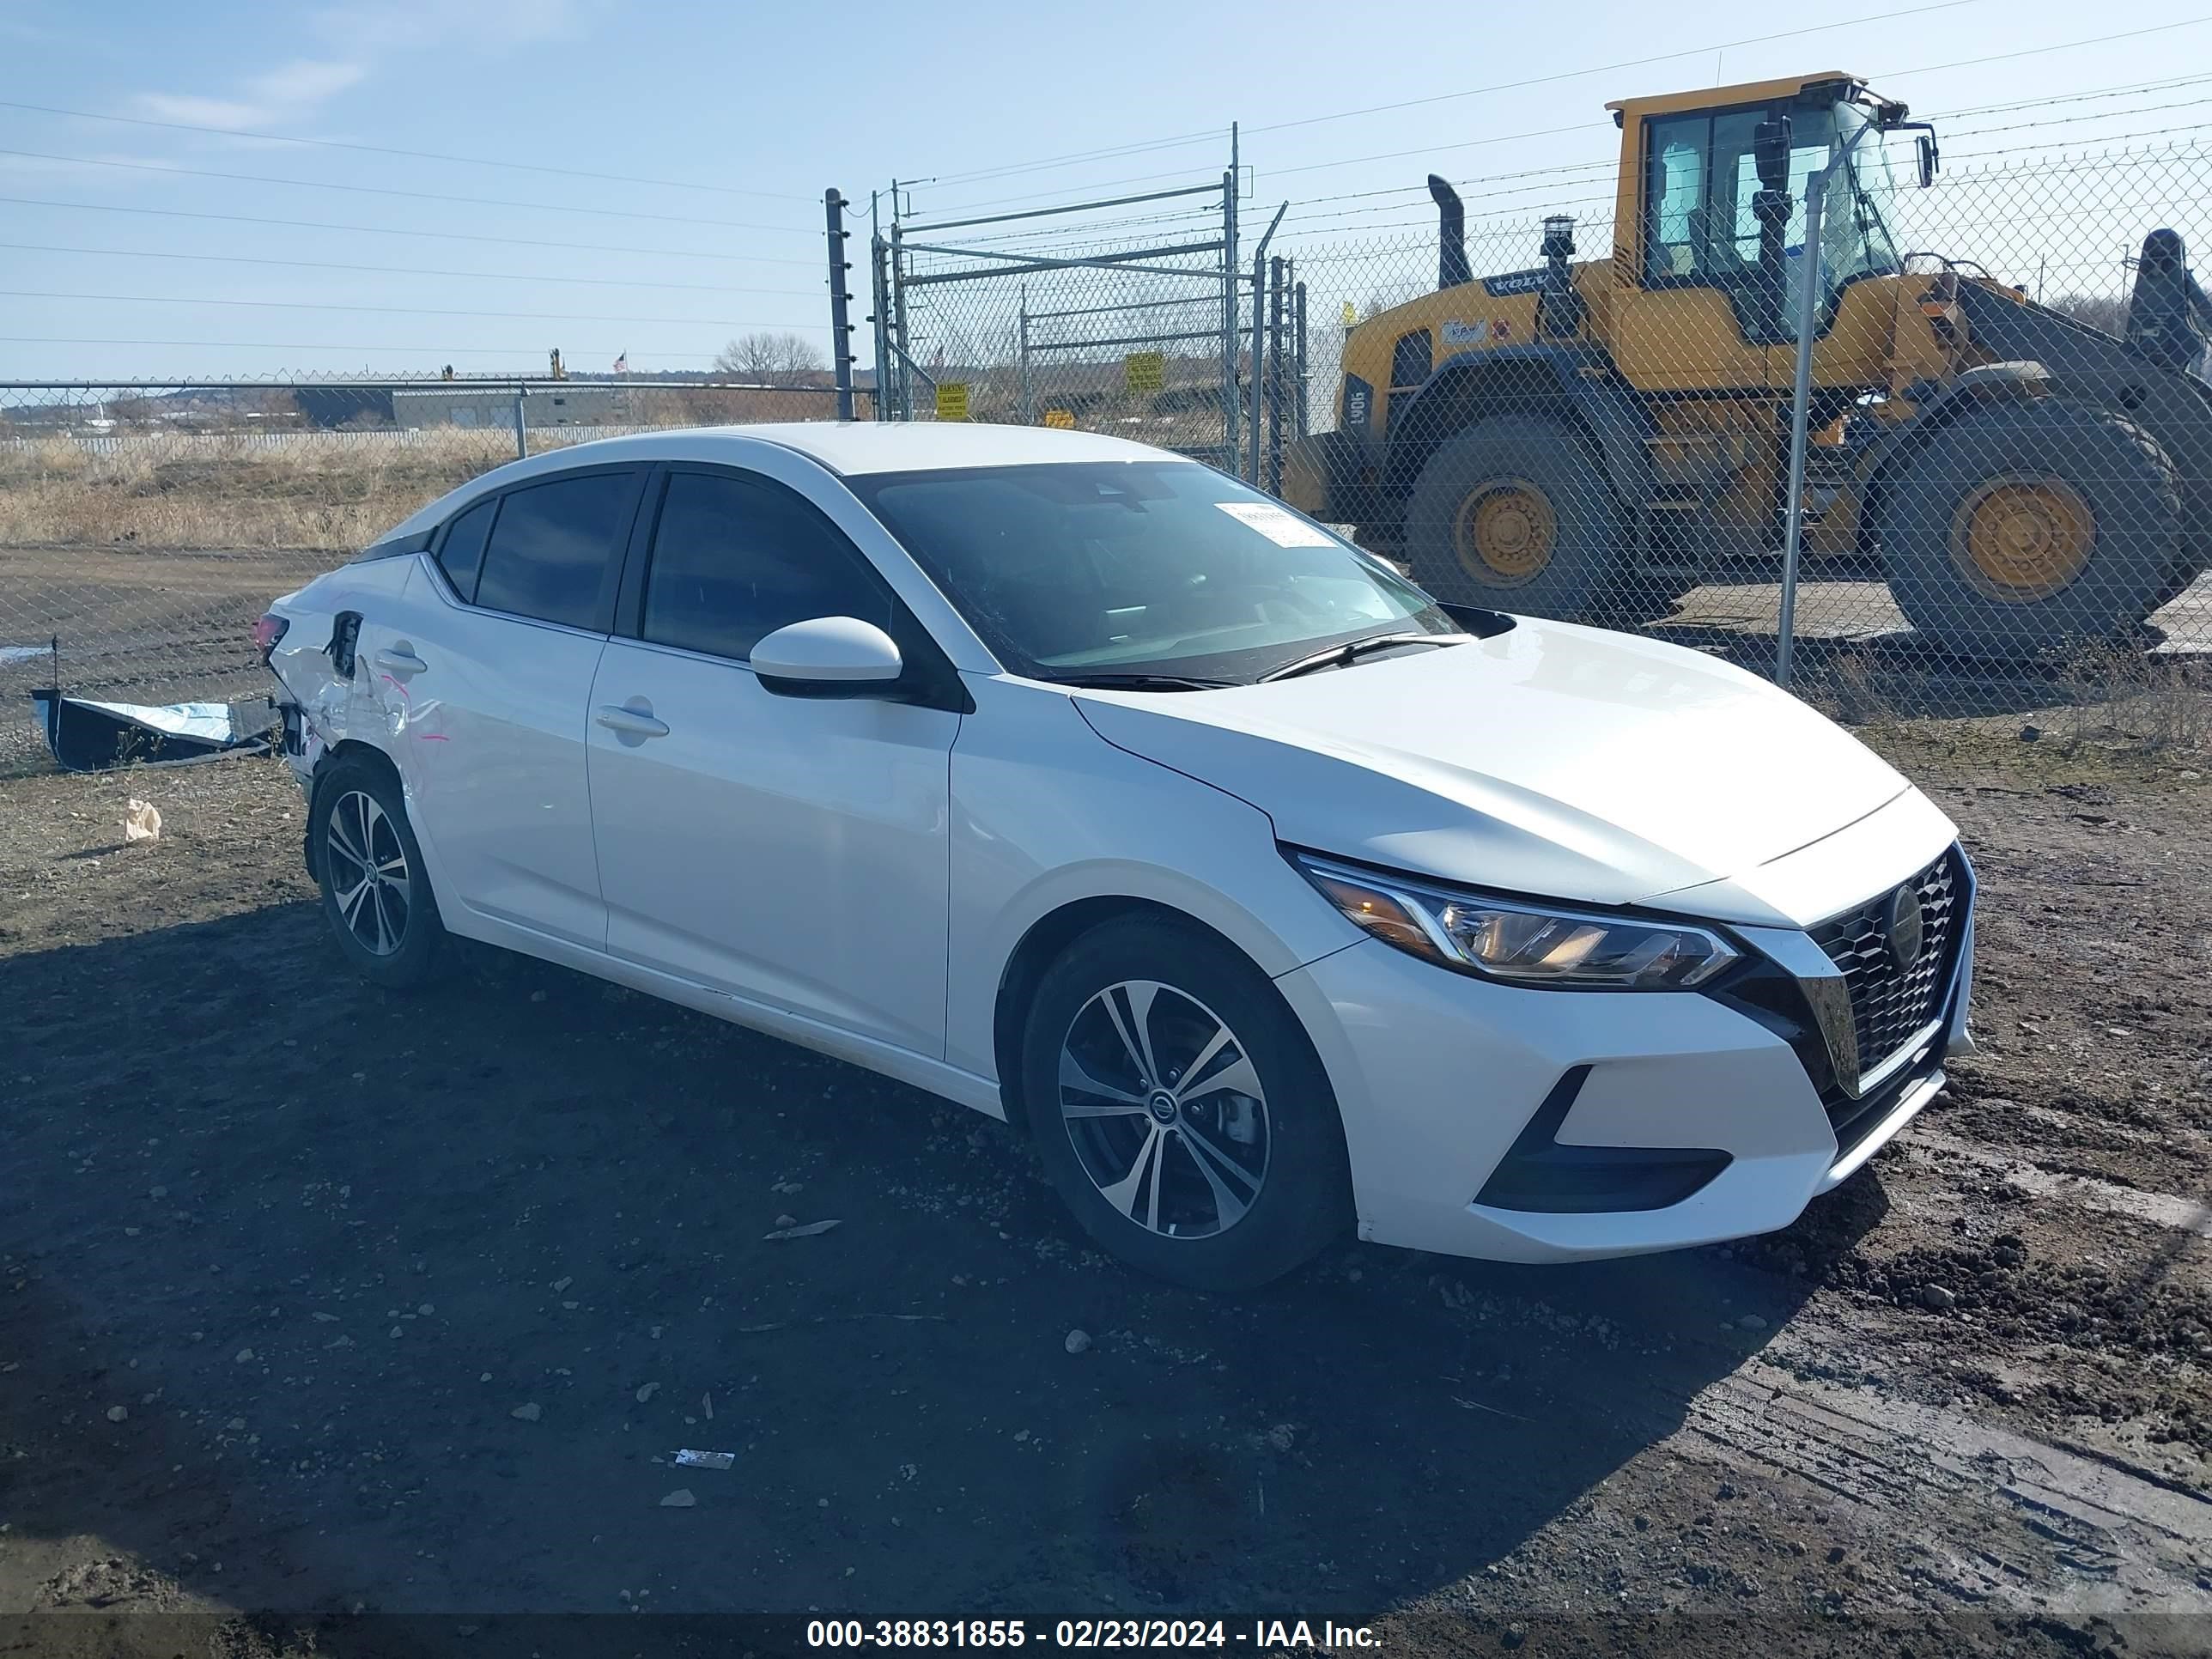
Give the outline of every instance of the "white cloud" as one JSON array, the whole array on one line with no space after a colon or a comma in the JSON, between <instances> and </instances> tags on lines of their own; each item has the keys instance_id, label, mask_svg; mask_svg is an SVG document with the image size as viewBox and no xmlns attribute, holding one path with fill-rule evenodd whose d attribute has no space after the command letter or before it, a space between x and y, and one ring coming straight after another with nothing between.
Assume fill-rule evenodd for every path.
<instances>
[{"instance_id":1,"label":"white cloud","mask_svg":"<svg viewBox=\"0 0 2212 1659\"><path fill-rule=\"evenodd\" d=\"M306 117L333 96L361 82L369 72L364 63L300 59L248 78L241 97L228 98L191 94L143 93L134 100L141 112L155 119L236 131L278 125Z\"/></svg>"},{"instance_id":2,"label":"white cloud","mask_svg":"<svg viewBox=\"0 0 2212 1659\"><path fill-rule=\"evenodd\" d=\"M305 118L330 100L367 80L381 58L401 52L434 48L487 51L574 36L581 31L587 13L599 0L475 0L457 6L449 0L341 0L316 12L309 21L329 51L325 57L298 58L246 78L234 95L161 92L141 93L133 100L138 112L155 119L237 132L280 127Z\"/></svg>"},{"instance_id":3,"label":"white cloud","mask_svg":"<svg viewBox=\"0 0 2212 1659\"><path fill-rule=\"evenodd\" d=\"M369 71L363 63L301 59L295 61L252 78L246 84L254 96L270 105L295 108L316 105L361 82Z\"/></svg>"},{"instance_id":4,"label":"white cloud","mask_svg":"<svg viewBox=\"0 0 2212 1659\"><path fill-rule=\"evenodd\" d=\"M260 106L233 100L187 94L151 93L139 94L135 101L141 112L152 118L186 125L234 130L250 129L262 124L267 113Z\"/></svg>"}]
</instances>

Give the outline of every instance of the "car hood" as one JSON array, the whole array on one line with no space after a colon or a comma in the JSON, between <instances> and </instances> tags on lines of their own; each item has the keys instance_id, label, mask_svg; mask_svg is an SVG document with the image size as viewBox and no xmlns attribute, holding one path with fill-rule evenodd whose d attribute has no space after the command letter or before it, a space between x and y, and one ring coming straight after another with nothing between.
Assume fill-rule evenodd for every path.
<instances>
[{"instance_id":1,"label":"car hood","mask_svg":"<svg viewBox=\"0 0 2212 1659\"><path fill-rule=\"evenodd\" d=\"M1170 695L1082 691L1078 708L1106 741L1234 794L1268 813L1284 842L1456 882L1596 903L1632 904L1744 874L1865 817L1911 788L1897 772L1832 722L1762 679L1710 656L1638 636L1528 618L1495 636L1266 684Z\"/></svg>"}]
</instances>

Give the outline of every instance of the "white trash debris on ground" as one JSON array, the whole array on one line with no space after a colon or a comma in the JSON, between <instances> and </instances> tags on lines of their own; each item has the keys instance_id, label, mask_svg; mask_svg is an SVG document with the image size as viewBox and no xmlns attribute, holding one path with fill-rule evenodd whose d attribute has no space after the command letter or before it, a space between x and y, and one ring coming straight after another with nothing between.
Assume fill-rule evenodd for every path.
<instances>
[{"instance_id":1,"label":"white trash debris on ground","mask_svg":"<svg viewBox=\"0 0 2212 1659\"><path fill-rule=\"evenodd\" d=\"M158 809L150 803L133 797L128 801L122 825L126 842L133 843L157 839L161 834L161 818Z\"/></svg>"},{"instance_id":2,"label":"white trash debris on ground","mask_svg":"<svg viewBox=\"0 0 2212 1659\"><path fill-rule=\"evenodd\" d=\"M678 1467L726 1470L732 1467L735 1456L732 1452L681 1449L675 1454L673 1463Z\"/></svg>"}]
</instances>

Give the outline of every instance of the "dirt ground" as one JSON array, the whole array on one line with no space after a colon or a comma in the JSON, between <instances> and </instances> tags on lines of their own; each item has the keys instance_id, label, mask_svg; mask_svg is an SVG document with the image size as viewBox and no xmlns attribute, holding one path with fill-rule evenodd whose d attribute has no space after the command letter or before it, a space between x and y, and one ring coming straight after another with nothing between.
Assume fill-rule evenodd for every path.
<instances>
[{"instance_id":1,"label":"dirt ground","mask_svg":"<svg viewBox=\"0 0 2212 1659\"><path fill-rule=\"evenodd\" d=\"M21 1650L133 1653L553 1652L516 1614L1194 1615L1365 1621L1396 1654L1697 1652L2142 1654L2212 1651L2212 787L2193 769L2016 742L2017 720L1892 730L1878 738L1960 822L1982 880L1976 1054L1905 1137L1786 1232L1743 1246L1560 1270L1463 1263L1351 1244L1256 1297L1211 1301L1135 1279L1085 1247L1019 1141L1000 1126L846 1066L540 964L483 955L422 999L387 997L340 971L298 860L301 803L274 763L0 782L0 1618ZM626 1651L714 1651L712 1623L605 1620ZM121 805L133 793L160 805L160 842L120 847ZM729 1469L672 1468L678 1447L732 1452ZM785 1217L835 1230L771 1241Z\"/></svg>"}]
</instances>

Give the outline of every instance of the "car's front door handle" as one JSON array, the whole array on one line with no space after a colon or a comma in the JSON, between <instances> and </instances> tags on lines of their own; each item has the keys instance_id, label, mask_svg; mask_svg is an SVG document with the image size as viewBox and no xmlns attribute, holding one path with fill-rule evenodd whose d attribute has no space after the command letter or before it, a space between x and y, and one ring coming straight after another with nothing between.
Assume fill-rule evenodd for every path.
<instances>
[{"instance_id":1,"label":"car's front door handle","mask_svg":"<svg viewBox=\"0 0 2212 1659\"><path fill-rule=\"evenodd\" d=\"M393 675L408 677L427 671L428 664L403 645L377 651L373 659L377 667Z\"/></svg>"},{"instance_id":2,"label":"car's front door handle","mask_svg":"<svg viewBox=\"0 0 2212 1659\"><path fill-rule=\"evenodd\" d=\"M669 735L670 726L647 711L626 706L602 705L594 717L597 724L620 735L641 738L656 738Z\"/></svg>"}]
</instances>

